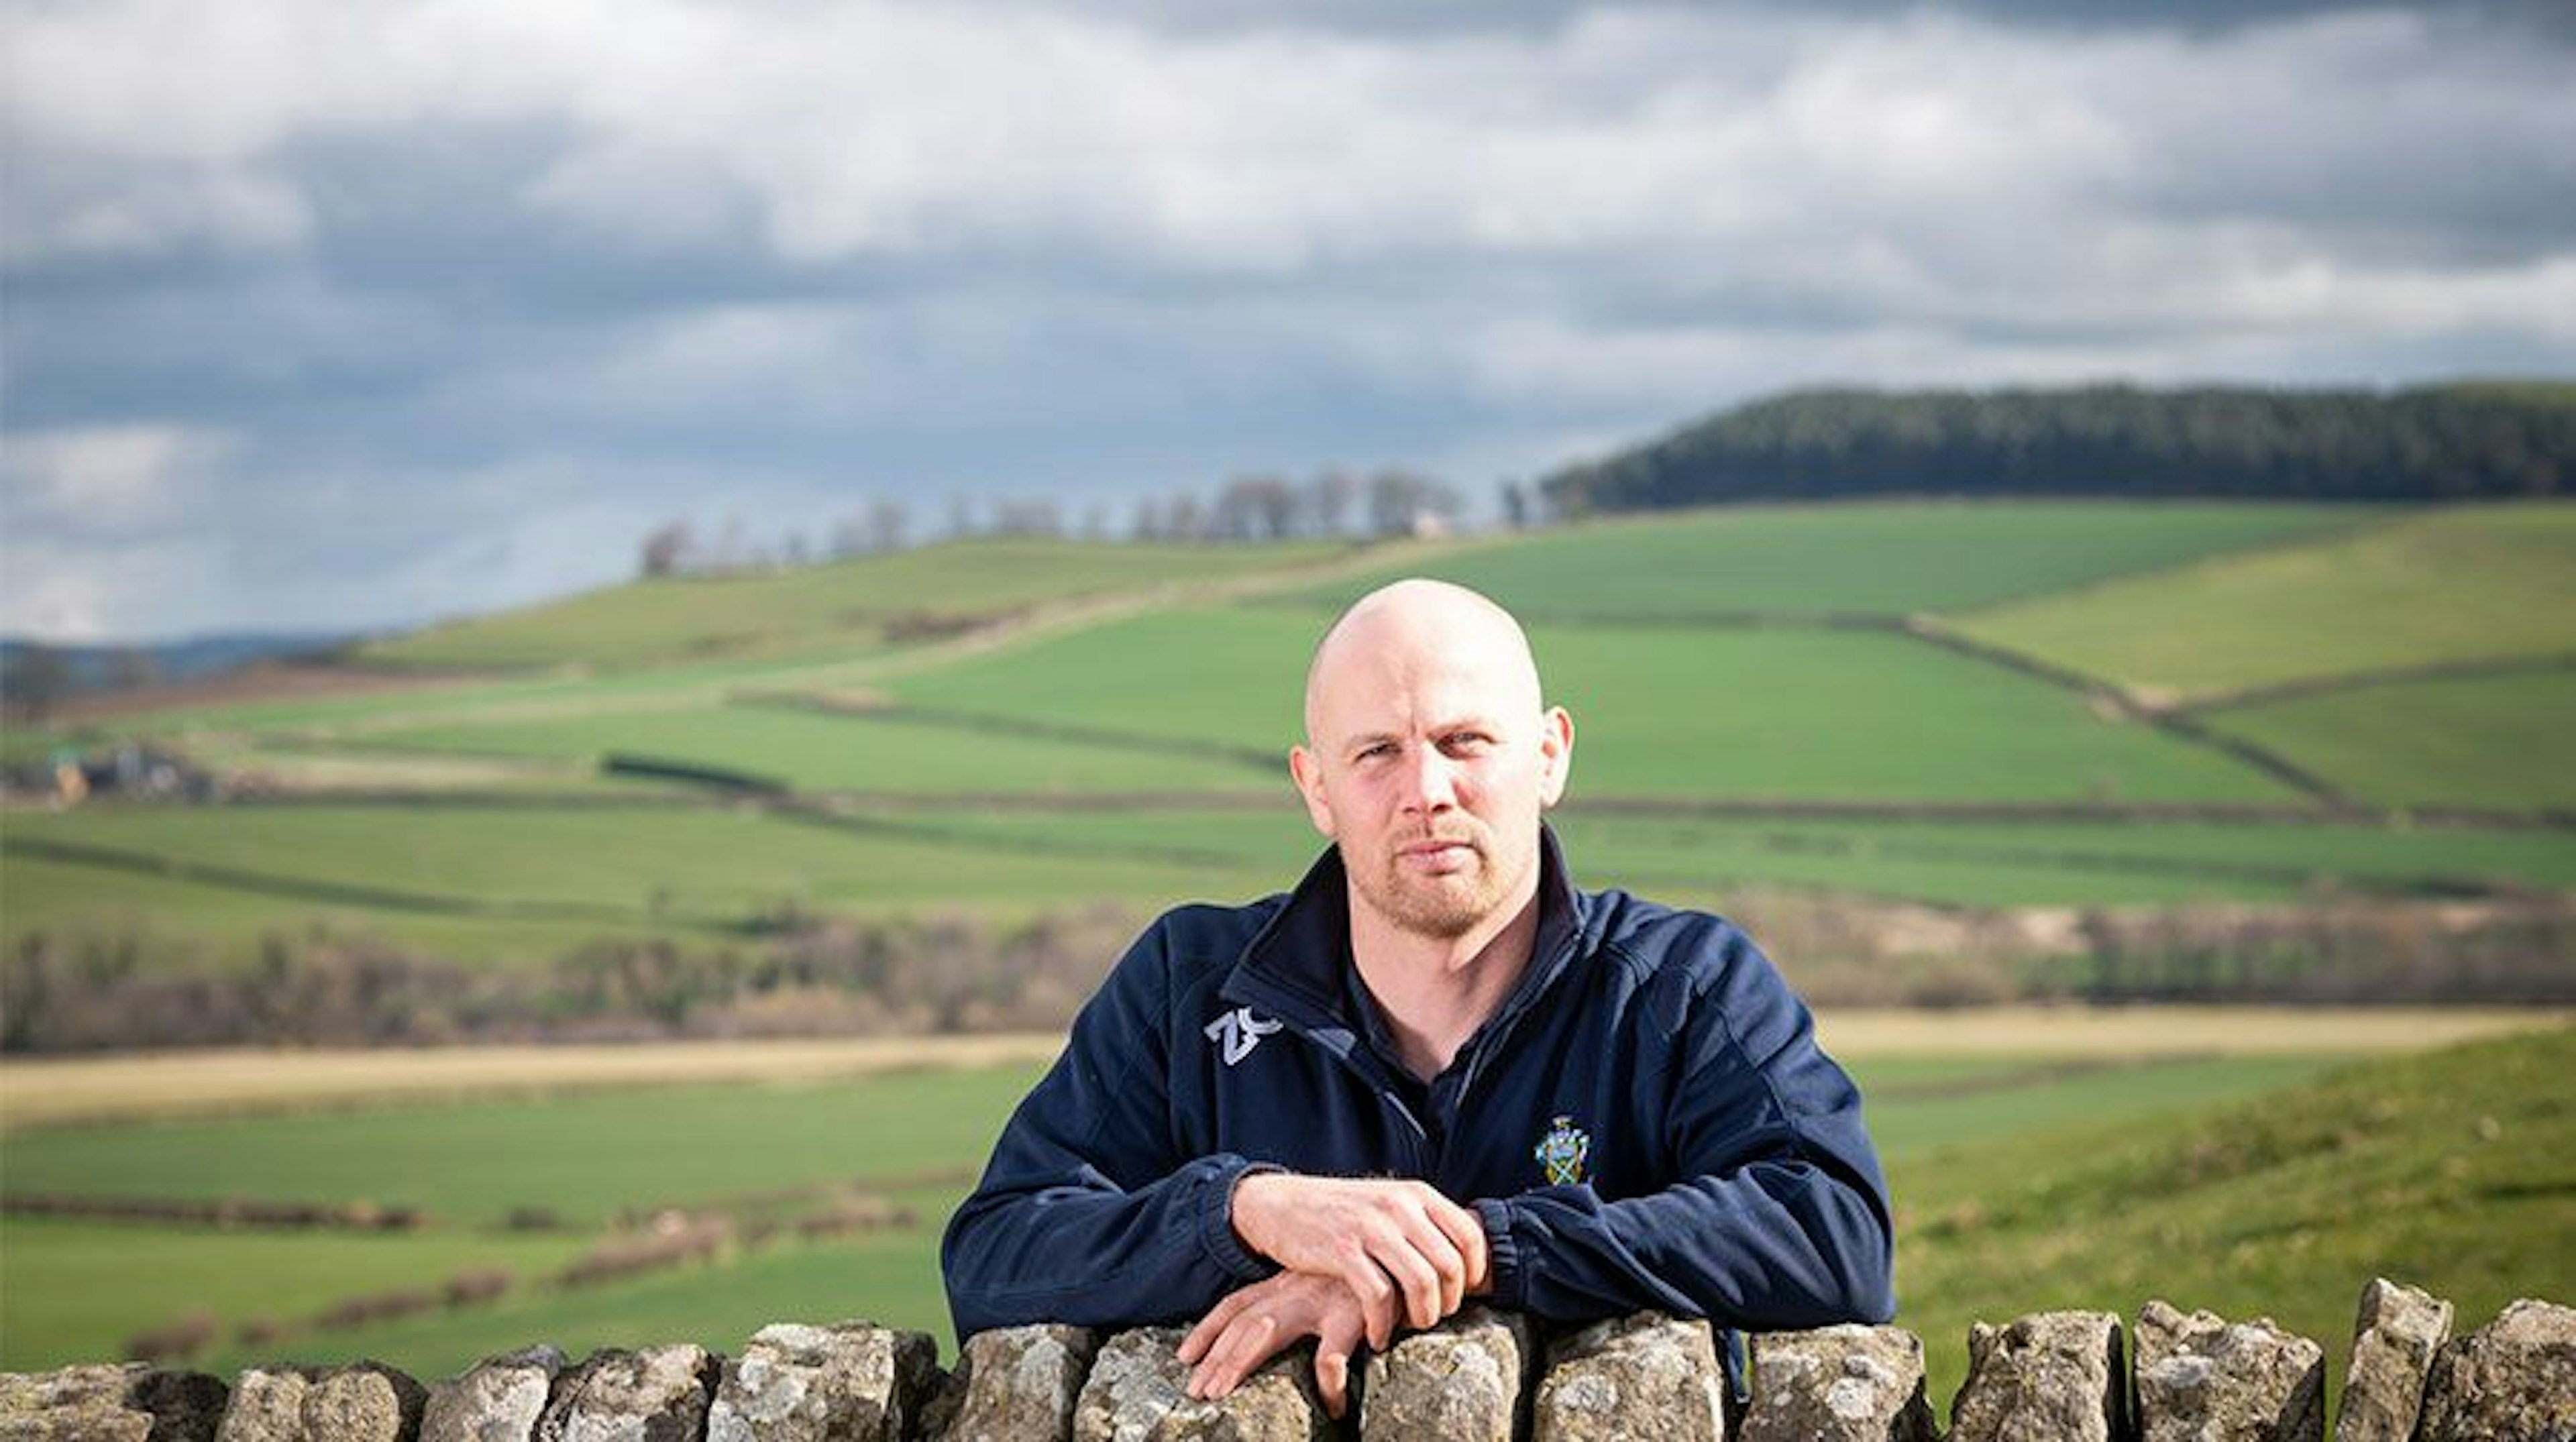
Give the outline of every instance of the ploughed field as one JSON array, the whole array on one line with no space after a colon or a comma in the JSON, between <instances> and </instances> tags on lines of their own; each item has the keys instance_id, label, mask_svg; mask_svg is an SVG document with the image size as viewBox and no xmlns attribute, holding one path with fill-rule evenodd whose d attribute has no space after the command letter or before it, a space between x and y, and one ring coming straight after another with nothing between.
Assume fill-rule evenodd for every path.
<instances>
[{"instance_id":1,"label":"ploughed field","mask_svg":"<svg viewBox=\"0 0 2576 1442\"><path fill-rule=\"evenodd\" d=\"M983 540L757 576L661 578L378 644L353 664L441 678L432 684L184 706L10 730L10 757L133 738L235 780L236 805L14 806L0 842L10 948L121 949L142 969L253 965L267 941L325 931L479 967L539 965L595 940L714 946L822 919L966 914L1014 921L1107 901L1137 915L1184 898L1245 898L1279 887L1316 849L1283 779L1306 652L1336 605L1388 576L1428 572L1483 586L1527 616L1545 673L1579 728L1572 791L1559 817L1583 876L1733 909L1769 890L1950 906L2140 906L2336 897L2563 898L2576 871L2576 508L2553 503L2424 509L2257 504L1915 502L1733 508L1402 547L1125 545Z\"/></svg>"},{"instance_id":2,"label":"ploughed field","mask_svg":"<svg viewBox=\"0 0 2576 1442\"><path fill-rule=\"evenodd\" d=\"M739 1046L730 1083L636 1084L632 1052L618 1073L534 1072L526 1054L432 1054L417 1063L426 1091L353 1102L340 1062L277 1055L266 1087L238 1115L194 1115L182 1067L117 1078L118 1063L21 1063L6 1074L13 1101L51 1085L111 1098L94 1120L18 1126L8 1137L6 1247L0 1247L0 1369L27 1370L155 1346L220 1372L254 1360L380 1358L427 1378L539 1339L571 1350L683 1338L727 1348L769 1320L865 1317L947 1336L934 1239L1039 1061L851 1054L841 1075L811 1048ZM1966 1324L2061 1304L2134 1310L2153 1295L2226 1313L2259 1309L2340 1347L2358 1279L2381 1271L2435 1290L2482 1318L2516 1295L2576 1296L2576 1263L2563 1246L2576 1212L2576 1112L2565 1104L2576 1032L2549 1016L2324 1015L2304 1040L2278 1016L2044 1011L1923 1018L1826 1015L1822 1034L1861 1080L1899 1208L1901 1318L1932 1347L1933 1396L1951 1396L1963 1374ZM671 1077L704 1076L715 1055L670 1051ZM231 1084L261 1066L246 1056L214 1064Z\"/></svg>"}]
</instances>

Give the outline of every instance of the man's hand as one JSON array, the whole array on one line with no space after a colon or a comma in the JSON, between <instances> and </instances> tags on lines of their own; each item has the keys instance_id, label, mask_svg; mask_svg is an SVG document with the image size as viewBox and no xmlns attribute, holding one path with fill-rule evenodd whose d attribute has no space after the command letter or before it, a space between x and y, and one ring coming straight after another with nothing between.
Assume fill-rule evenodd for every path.
<instances>
[{"instance_id":1,"label":"man's hand","mask_svg":"<svg viewBox=\"0 0 2576 1442\"><path fill-rule=\"evenodd\" d=\"M1183 1341L1177 1353L1182 1364L1194 1366L1187 1389L1192 1397L1212 1400L1229 1394L1264 1363L1308 1335L1318 1338L1314 1369L1318 1390L1330 1416L1339 1419L1346 1410L1351 1356L1362 1338L1364 1322L1360 1302L1340 1280L1289 1270L1238 1290L1220 1301Z\"/></svg>"},{"instance_id":2,"label":"man's hand","mask_svg":"<svg viewBox=\"0 0 2576 1442\"><path fill-rule=\"evenodd\" d=\"M1457 1310L1465 1293L1483 1287L1488 1263L1486 1238L1479 1217L1420 1181L1313 1177L1282 1173L1257 1173L1240 1178L1232 1197L1232 1225L1248 1247L1291 1271L1336 1279L1359 1301L1370 1347L1384 1349L1400 1320L1427 1329Z\"/></svg>"}]
</instances>

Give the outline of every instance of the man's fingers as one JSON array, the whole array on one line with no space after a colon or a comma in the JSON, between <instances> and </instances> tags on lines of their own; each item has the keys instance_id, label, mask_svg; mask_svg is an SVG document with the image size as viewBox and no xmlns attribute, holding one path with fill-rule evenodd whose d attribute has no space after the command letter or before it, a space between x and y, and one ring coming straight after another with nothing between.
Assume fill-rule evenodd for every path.
<instances>
[{"instance_id":1,"label":"man's fingers","mask_svg":"<svg viewBox=\"0 0 2576 1442\"><path fill-rule=\"evenodd\" d=\"M1189 1390L1192 1396L1204 1399L1222 1398L1234 1389L1277 1350L1278 1322L1267 1313L1255 1313L1230 1326L1192 1375Z\"/></svg>"},{"instance_id":2,"label":"man's fingers","mask_svg":"<svg viewBox=\"0 0 2576 1442\"><path fill-rule=\"evenodd\" d=\"M1443 1289L1442 1280L1432 1261L1417 1249L1417 1238L1398 1235L1378 1242L1381 1250L1373 1249L1374 1259L1401 1291L1406 1321L1415 1328L1429 1327L1441 1316L1439 1306Z\"/></svg>"},{"instance_id":3,"label":"man's fingers","mask_svg":"<svg viewBox=\"0 0 2576 1442\"><path fill-rule=\"evenodd\" d=\"M1439 1198L1428 1209L1432 1220L1458 1251L1462 1259L1464 1284L1470 1289L1484 1286L1489 1265L1488 1242L1480 1216L1473 1210Z\"/></svg>"},{"instance_id":4,"label":"man's fingers","mask_svg":"<svg viewBox=\"0 0 2576 1442\"><path fill-rule=\"evenodd\" d=\"M1315 1364L1315 1374L1319 1391L1331 1416L1338 1420L1347 1409L1347 1389L1351 1356L1361 1339L1361 1329L1356 1315L1345 1310L1328 1316L1319 1332Z\"/></svg>"},{"instance_id":5,"label":"man's fingers","mask_svg":"<svg viewBox=\"0 0 2576 1442\"><path fill-rule=\"evenodd\" d=\"M1348 1354L1327 1352L1319 1348L1314 1360L1314 1372L1318 1390L1329 1416L1337 1420L1343 1416L1346 1409L1349 1360Z\"/></svg>"},{"instance_id":6,"label":"man's fingers","mask_svg":"<svg viewBox=\"0 0 2576 1442\"><path fill-rule=\"evenodd\" d=\"M1223 1332L1235 1316L1252 1303L1254 1288L1246 1287L1229 1294L1218 1302L1181 1343L1177 1353L1178 1360L1185 1364L1196 1364Z\"/></svg>"},{"instance_id":7,"label":"man's fingers","mask_svg":"<svg viewBox=\"0 0 2576 1442\"><path fill-rule=\"evenodd\" d=\"M1371 1260L1363 1257L1343 1279L1359 1303L1367 1337L1373 1347L1384 1347L1392 1336L1396 1325L1398 1297L1393 1285Z\"/></svg>"}]
</instances>

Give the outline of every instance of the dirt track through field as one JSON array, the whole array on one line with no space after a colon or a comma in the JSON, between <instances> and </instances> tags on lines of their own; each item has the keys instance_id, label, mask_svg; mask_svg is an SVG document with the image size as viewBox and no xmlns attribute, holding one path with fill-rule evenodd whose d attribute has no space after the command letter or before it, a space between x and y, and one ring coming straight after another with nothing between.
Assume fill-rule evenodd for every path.
<instances>
[{"instance_id":1,"label":"dirt track through field","mask_svg":"<svg viewBox=\"0 0 2576 1442\"><path fill-rule=\"evenodd\" d=\"M1053 1058L1063 1042L1055 1032L972 1036L854 1039L834 1041L687 1042L621 1046L512 1047L304 1052L222 1051L0 1062L0 1133L77 1124L434 1102L463 1098L719 1083L814 1084L900 1071L1038 1064ZM1948 1011L1847 1009L1822 1014L1817 1028L1825 1045L1842 1059L1984 1056L2118 1064L2189 1056L2339 1054L2413 1050L2514 1031L2576 1024L2576 1012L2546 1009L2175 1007L2019 1007Z\"/></svg>"}]
</instances>

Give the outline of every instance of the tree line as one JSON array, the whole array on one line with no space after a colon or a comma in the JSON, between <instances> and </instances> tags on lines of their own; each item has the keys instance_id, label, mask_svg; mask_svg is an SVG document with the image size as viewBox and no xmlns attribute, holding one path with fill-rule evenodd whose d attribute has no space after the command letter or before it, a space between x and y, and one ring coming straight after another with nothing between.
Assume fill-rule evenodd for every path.
<instances>
[{"instance_id":1,"label":"tree line","mask_svg":"<svg viewBox=\"0 0 2576 1442\"><path fill-rule=\"evenodd\" d=\"M2564 495L2576 477L2576 381L2441 384L2393 391L2210 387L2159 390L2114 384L2055 389L1885 391L1841 388L1792 391L1711 415L1648 444L1559 470L1538 484L1554 513L1571 516L1752 500L1816 500L1874 494L2169 496L2375 501L2444 501Z\"/></svg>"},{"instance_id":2,"label":"tree line","mask_svg":"<svg viewBox=\"0 0 2576 1442\"><path fill-rule=\"evenodd\" d=\"M903 549L922 540L997 537L1204 543L1259 543L1301 539L1368 540L1440 534L1456 530L1468 514L1468 498L1450 482L1411 468L1391 466L1369 471L1329 468L1302 479L1271 473L1238 474L1205 493L1188 489L1134 498L1122 521L1105 502L1088 503L1077 514L1049 496L950 497L943 526L925 535L916 527L911 509L899 500L875 499L832 527L819 542L794 529L774 538L756 537L736 517L715 533L704 533L679 519L654 528L639 545L638 572L644 578L768 571ZM1535 502L1518 483L1506 483L1500 495L1504 519L1515 528L1531 521Z\"/></svg>"}]
</instances>

